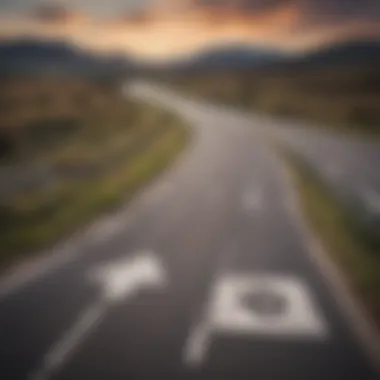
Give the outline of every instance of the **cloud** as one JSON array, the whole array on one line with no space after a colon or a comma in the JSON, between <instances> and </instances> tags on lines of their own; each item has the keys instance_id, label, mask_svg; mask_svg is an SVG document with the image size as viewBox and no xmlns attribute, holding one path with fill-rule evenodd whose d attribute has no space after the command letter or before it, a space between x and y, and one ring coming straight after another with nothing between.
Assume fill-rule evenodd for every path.
<instances>
[{"instance_id":1,"label":"cloud","mask_svg":"<svg viewBox=\"0 0 380 380\"><path fill-rule=\"evenodd\" d=\"M140 27L144 25L152 23L153 19L153 15L147 11L142 9L137 9L139 10L130 11L123 14L119 17L117 17L114 19L110 20L109 25L117 26L121 27L126 26Z\"/></svg>"},{"instance_id":2,"label":"cloud","mask_svg":"<svg viewBox=\"0 0 380 380\"><path fill-rule=\"evenodd\" d=\"M25 19L12 20L6 19L0 20L0 37L23 35L64 38L85 47L106 52L111 51L130 52L152 58L169 58L179 55L194 52L215 43L234 42L269 45L292 50L302 49L331 41L358 36L380 36L380 1L370 0L241 0L164 0L149 7L127 12L102 20L89 18L80 12L57 6L39 7Z\"/></svg>"},{"instance_id":3,"label":"cloud","mask_svg":"<svg viewBox=\"0 0 380 380\"><path fill-rule=\"evenodd\" d=\"M305 19L314 22L351 20L359 18L363 19L367 18L371 20L376 19L380 21L380 0L177 0L175 9L191 11L201 11L230 14L231 15L242 14L256 16L281 9L288 8L296 9L304 15ZM168 0L161 2L162 6L168 8Z\"/></svg>"}]
</instances>

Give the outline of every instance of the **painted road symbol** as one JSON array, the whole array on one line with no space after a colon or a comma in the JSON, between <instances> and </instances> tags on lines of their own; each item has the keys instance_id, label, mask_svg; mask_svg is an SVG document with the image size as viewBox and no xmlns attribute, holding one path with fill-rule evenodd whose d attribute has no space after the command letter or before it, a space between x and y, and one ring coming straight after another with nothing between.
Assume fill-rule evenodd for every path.
<instances>
[{"instance_id":1,"label":"painted road symbol","mask_svg":"<svg viewBox=\"0 0 380 380\"><path fill-rule=\"evenodd\" d=\"M258 275L256 276L229 276L222 278L216 286L208 319L213 329L218 331L236 333L247 333L265 335L293 335L324 337L326 333L326 326L316 307L306 286L301 280L288 277Z\"/></svg>"},{"instance_id":2,"label":"painted road symbol","mask_svg":"<svg viewBox=\"0 0 380 380\"><path fill-rule=\"evenodd\" d=\"M325 339L328 335L327 325L323 317L318 310L307 285L301 279L288 276L268 275L260 273L248 275L229 275L223 276L216 282L204 317L192 332L185 348L184 359L185 363L190 366L199 366L206 356L213 335L218 334L233 336L258 336L271 338L292 339L298 338L319 339Z\"/></svg>"},{"instance_id":3,"label":"painted road symbol","mask_svg":"<svg viewBox=\"0 0 380 380\"><path fill-rule=\"evenodd\" d=\"M118 303L130 297L137 295L141 290L149 288L158 289L162 289L166 288L167 282L166 273L160 261L154 253L149 251L139 251L131 257L130 256L111 262L104 263L97 266L88 273L88 278L91 282L95 282L101 286L101 292L99 300L85 309L81 314L76 322L49 351L45 356L40 368L28 376L30 380L47 380L51 378L54 373L60 369L74 349L84 341L105 317L109 308Z\"/></svg>"}]
</instances>

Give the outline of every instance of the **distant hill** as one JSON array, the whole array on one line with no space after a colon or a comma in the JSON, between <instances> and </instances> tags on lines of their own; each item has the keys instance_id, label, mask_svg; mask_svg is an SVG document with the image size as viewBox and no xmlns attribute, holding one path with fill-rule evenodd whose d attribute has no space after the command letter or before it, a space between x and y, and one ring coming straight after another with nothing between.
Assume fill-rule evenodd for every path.
<instances>
[{"instance_id":1,"label":"distant hill","mask_svg":"<svg viewBox=\"0 0 380 380\"><path fill-rule=\"evenodd\" d=\"M134 65L132 61L126 57L116 56L108 56L96 55L61 41L40 41L24 39L20 40L0 42L0 75L24 74L37 75L41 74L46 75L87 75L85 76L113 74L134 69Z\"/></svg>"},{"instance_id":2,"label":"distant hill","mask_svg":"<svg viewBox=\"0 0 380 380\"><path fill-rule=\"evenodd\" d=\"M185 60L179 61L172 65L172 69L182 71L212 72L212 70L225 70L229 71L240 70L280 69L291 70L305 69L319 67L339 67L351 65L375 64L378 63L380 69L380 40L359 40L355 41L350 41L324 47L313 51L298 55L293 55L287 54L274 50L267 50L253 47L246 45L230 46L228 45L204 51Z\"/></svg>"},{"instance_id":3,"label":"distant hill","mask_svg":"<svg viewBox=\"0 0 380 380\"><path fill-rule=\"evenodd\" d=\"M285 68L292 68L297 69L299 68L332 67L336 66L341 67L367 65L374 65L378 64L380 69L380 40L356 40L354 41L347 41L332 45L300 55L292 57L282 62L278 62L278 66L285 66Z\"/></svg>"},{"instance_id":4,"label":"distant hill","mask_svg":"<svg viewBox=\"0 0 380 380\"><path fill-rule=\"evenodd\" d=\"M246 45L226 45L224 46L219 46L212 49L208 49L190 57L172 63L168 65L171 69L181 71L199 71L208 70L252 68L270 64L280 60L284 57L280 52L273 50L267 50Z\"/></svg>"},{"instance_id":5,"label":"distant hill","mask_svg":"<svg viewBox=\"0 0 380 380\"><path fill-rule=\"evenodd\" d=\"M337 45L333 45L322 50L314 52L307 57L307 60L311 62L331 64L335 63L339 64L344 63L359 63L365 60L380 60L380 40L359 40L355 41L352 41L341 43Z\"/></svg>"},{"instance_id":6,"label":"distant hill","mask_svg":"<svg viewBox=\"0 0 380 380\"><path fill-rule=\"evenodd\" d=\"M148 74L157 72L170 73L204 72L205 74L223 71L246 70L267 70L277 69L281 71L287 70L296 72L300 69L331 67L346 67L350 65L359 66L365 64L380 65L380 40L362 40L346 42L333 45L300 55L289 55L276 50L266 49L243 44L218 46L211 49L207 49L195 55L163 64L157 64L143 61L138 62L125 55L103 55L92 53L61 41L43 41L24 38L26 39L0 42L0 75L17 74L42 75L74 75L87 76L120 75L127 73L133 73Z\"/></svg>"},{"instance_id":7,"label":"distant hill","mask_svg":"<svg viewBox=\"0 0 380 380\"><path fill-rule=\"evenodd\" d=\"M273 51L256 49L248 46L229 46L216 49L210 51L206 51L194 58L190 65L202 67L215 67L220 68L235 67L239 68L242 67L264 65L278 60L283 57L280 53Z\"/></svg>"}]
</instances>

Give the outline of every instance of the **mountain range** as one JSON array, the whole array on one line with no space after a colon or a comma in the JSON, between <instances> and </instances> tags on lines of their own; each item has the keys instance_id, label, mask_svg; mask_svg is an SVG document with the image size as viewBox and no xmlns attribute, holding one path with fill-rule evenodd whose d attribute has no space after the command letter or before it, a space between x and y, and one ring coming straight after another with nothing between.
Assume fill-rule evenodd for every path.
<instances>
[{"instance_id":1,"label":"mountain range","mask_svg":"<svg viewBox=\"0 0 380 380\"><path fill-rule=\"evenodd\" d=\"M290 63L296 66L319 66L324 65L328 66L351 65L359 65L365 63L369 63L374 64L378 63L380 69L380 40L372 39L368 40L356 40L348 41L335 45L331 45L319 50L312 51L311 53L305 54L295 57L290 60Z\"/></svg>"},{"instance_id":2,"label":"mountain range","mask_svg":"<svg viewBox=\"0 0 380 380\"><path fill-rule=\"evenodd\" d=\"M125 55L103 55L90 52L60 41L40 41L24 39L22 40L8 41L0 43L0 74L63 75L83 75L88 76L111 75L120 75L133 72L178 71L178 72L209 71L223 69L252 69L260 67L279 66L296 68L329 65L358 65L369 62L374 63L378 62L380 68L380 40L363 40L351 41L329 46L319 50L299 55L291 55L282 53L278 51L252 47L245 45L227 45L215 47L186 58L157 66L148 62L138 62Z\"/></svg>"},{"instance_id":3,"label":"mountain range","mask_svg":"<svg viewBox=\"0 0 380 380\"><path fill-rule=\"evenodd\" d=\"M67 75L96 76L122 72L126 70L132 70L135 66L131 59L123 55L102 55L93 53L64 42L58 41L43 41L28 39L20 39L22 40L8 41L0 43L0 74L7 75L27 74L32 75Z\"/></svg>"},{"instance_id":4,"label":"mountain range","mask_svg":"<svg viewBox=\"0 0 380 380\"><path fill-rule=\"evenodd\" d=\"M278 51L260 48L255 48L245 45L238 45L224 45L215 47L211 49L206 49L195 55L175 63L176 67L188 70L197 69L207 70L222 69L238 69L253 68L278 62L284 59L284 55Z\"/></svg>"}]
</instances>

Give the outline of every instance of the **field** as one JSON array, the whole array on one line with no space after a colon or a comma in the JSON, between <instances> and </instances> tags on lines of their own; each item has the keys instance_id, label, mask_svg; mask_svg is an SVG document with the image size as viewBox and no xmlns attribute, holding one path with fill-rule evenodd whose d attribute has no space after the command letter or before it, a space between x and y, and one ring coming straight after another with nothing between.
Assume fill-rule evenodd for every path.
<instances>
[{"instance_id":1,"label":"field","mask_svg":"<svg viewBox=\"0 0 380 380\"><path fill-rule=\"evenodd\" d=\"M146 111L143 106L129 101L122 97L120 89L110 84L59 81L39 79L33 80L19 79L3 80L0 86L0 125L1 141L0 164L5 164L31 162L46 162L64 164L65 157L72 162L87 160L107 154L115 149L115 144L134 139L149 128L155 116Z\"/></svg>"},{"instance_id":2,"label":"field","mask_svg":"<svg viewBox=\"0 0 380 380\"><path fill-rule=\"evenodd\" d=\"M298 156L280 147L279 151L287 163L297 188L301 206L311 227L320 238L326 250L330 253L332 258L347 276L351 289L363 303L376 324L380 327L380 234L378 228L373 228L361 217L362 213L339 200L332 190L318 177L317 173Z\"/></svg>"},{"instance_id":3,"label":"field","mask_svg":"<svg viewBox=\"0 0 380 380\"><path fill-rule=\"evenodd\" d=\"M2 243L0 263L6 264L21 256L50 245L87 223L100 213L108 211L122 201L126 201L170 162L182 149L187 139L186 129L181 121L163 111L129 100L122 96L120 87L108 83L68 82L48 79L42 80L11 79L1 83L0 104L1 111L0 126L0 239Z\"/></svg>"}]
</instances>

